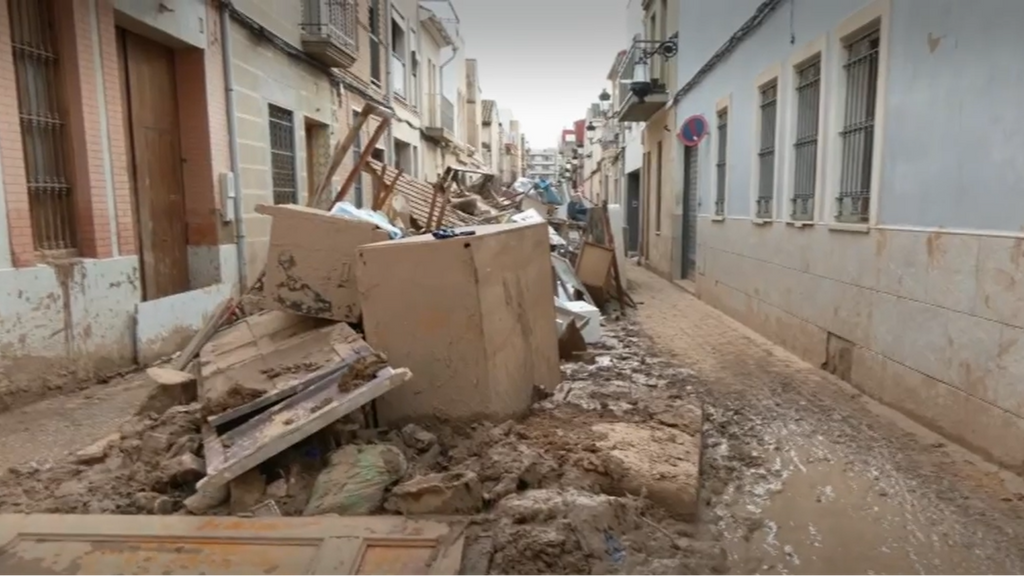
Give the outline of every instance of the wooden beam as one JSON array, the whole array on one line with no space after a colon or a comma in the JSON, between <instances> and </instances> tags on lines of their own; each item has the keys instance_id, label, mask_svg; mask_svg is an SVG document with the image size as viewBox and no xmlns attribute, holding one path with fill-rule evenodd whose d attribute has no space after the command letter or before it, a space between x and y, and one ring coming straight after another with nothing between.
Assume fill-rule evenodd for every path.
<instances>
[{"instance_id":1,"label":"wooden beam","mask_svg":"<svg viewBox=\"0 0 1024 576\"><path fill-rule=\"evenodd\" d=\"M391 117L383 117L377 126L370 139L365 145L360 156L346 178L334 200L332 205L345 199L349 190L354 184L355 180L362 175L363 168L370 159L377 144L383 136L385 132L390 125L391 121Z\"/></svg>"},{"instance_id":2,"label":"wooden beam","mask_svg":"<svg viewBox=\"0 0 1024 576\"><path fill-rule=\"evenodd\" d=\"M369 117L375 115L380 115L381 110L374 103L366 103L343 139L338 142L335 148L327 171L316 188L314 193L307 201L307 206L317 208L321 207L320 201L347 155Z\"/></svg>"}]
</instances>

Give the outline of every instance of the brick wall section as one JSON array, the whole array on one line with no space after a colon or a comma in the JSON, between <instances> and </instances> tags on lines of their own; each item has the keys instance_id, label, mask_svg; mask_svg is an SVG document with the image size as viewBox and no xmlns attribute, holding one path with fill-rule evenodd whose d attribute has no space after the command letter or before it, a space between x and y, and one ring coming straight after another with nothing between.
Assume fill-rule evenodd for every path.
<instances>
[{"instance_id":1,"label":"brick wall section","mask_svg":"<svg viewBox=\"0 0 1024 576\"><path fill-rule=\"evenodd\" d=\"M112 0L96 0L99 33L101 45L101 58L110 147L119 249L123 257L138 254L138 240L135 231L135 222L127 162L127 146L124 110L125 104L122 100L116 31Z\"/></svg>"},{"instance_id":2,"label":"brick wall section","mask_svg":"<svg viewBox=\"0 0 1024 576\"><path fill-rule=\"evenodd\" d=\"M78 210L79 252L83 257L106 258L113 256L106 193L105 160L101 132L101 119L97 88L97 64L94 58L92 19L88 0L73 0L69 10L57 10L57 29L60 35L60 56L63 64L62 71L68 82L65 93L68 115L67 122L71 135L74 170L73 189Z\"/></svg>"},{"instance_id":3,"label":"brick wall section","mask_svg":"<svg viewBox=\"0 0 1024 576\"><path fill-rule=\"evenodd\" d=\"M18 108L18 101L13 56L10 46L11 41L8 8L7 1L0 1L0 109L8 112L0 116L0 159L3 171L3 192L5 193L9 228L10 243L14 265L18 267L35 265L36 260L31 225L24 159L24 154L18 115L14 113Z\"/></svg>"}]
</instances>

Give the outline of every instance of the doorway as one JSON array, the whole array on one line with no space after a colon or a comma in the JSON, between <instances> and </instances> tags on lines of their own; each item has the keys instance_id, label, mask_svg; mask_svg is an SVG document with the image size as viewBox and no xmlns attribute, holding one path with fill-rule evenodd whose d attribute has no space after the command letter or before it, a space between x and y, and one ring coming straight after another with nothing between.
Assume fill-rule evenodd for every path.
<instances>
[{"instance_id":1,"label":"doorway","mask_svg":"<svg viewBox=\"0 0 1024 576\"><path fill-rule=\"evenodd\" d=\"M128 154L128 163L139 248L143 300L152 300L188 291L190 287L185 197L183 182L175 57L172 49L119 27L117 33L120 74Z\"/></svg>"},{"instance_id":2,"label":"doorway","mask_svg":"<svg viewBox=\"0 0 1024 576\"><path fill-rule=\"evenodd\" d=\"M640 170L636 170L627 174L626 181L626 201L627 253L632 256L638 252L640 235L641 177Z\"/></svg>"},{"instance_id":3,"label":"doorway","mask_svg":"<svg viewBox=\"0 0 1024 576\"><path fill-rule=\"evenodd\" d=\"M683 279L695 280L696 270L698 191L698 146L685 146L684 151L683 209L682 243L683 241L681 274Z\"/></svg>"}]
</instances>

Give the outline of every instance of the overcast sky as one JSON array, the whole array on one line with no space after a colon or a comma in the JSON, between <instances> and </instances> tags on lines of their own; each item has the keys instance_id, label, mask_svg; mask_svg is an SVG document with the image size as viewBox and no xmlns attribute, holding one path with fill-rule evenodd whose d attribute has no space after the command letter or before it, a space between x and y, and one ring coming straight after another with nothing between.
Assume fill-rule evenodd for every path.
<instances>
[{"instance_id":1,"label":"overcast sky","mask_svg":"<svg viewBox=\"0 0 1024 576\"><path fill-rule=\"evenodd\" d=\"M617 51L627 48L625 14L627 0L453 0L461 21L461 31L466 47L466 57L478 59L483 98L496 100L499 108L511 109L532 148L556 146L562 127L569 127L572 121L583 117L588 106L607 84L606 77Z\"/></svg>"}]
</instances>

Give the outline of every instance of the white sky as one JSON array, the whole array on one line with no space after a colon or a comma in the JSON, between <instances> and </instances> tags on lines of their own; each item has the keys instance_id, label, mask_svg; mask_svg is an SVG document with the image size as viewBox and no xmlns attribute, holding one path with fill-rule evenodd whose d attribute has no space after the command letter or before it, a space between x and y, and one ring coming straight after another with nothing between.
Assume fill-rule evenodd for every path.
<instances>
[{"instance_id":1,"label":"white sky","mask_svg":"<svg viewBox=\"0 0 1024 576\"><path fill-rule=\"evenodd\" d=\"M625 18L626 0L452 0L460 17L467 58L477 58L483 98L496 100L499 107L511 109L532 148L556 146L563 127L570 127L573 120L583 118L588 106L607 85L606 76L618 51L628 48Z\"/></svg>"}]
</instances>

